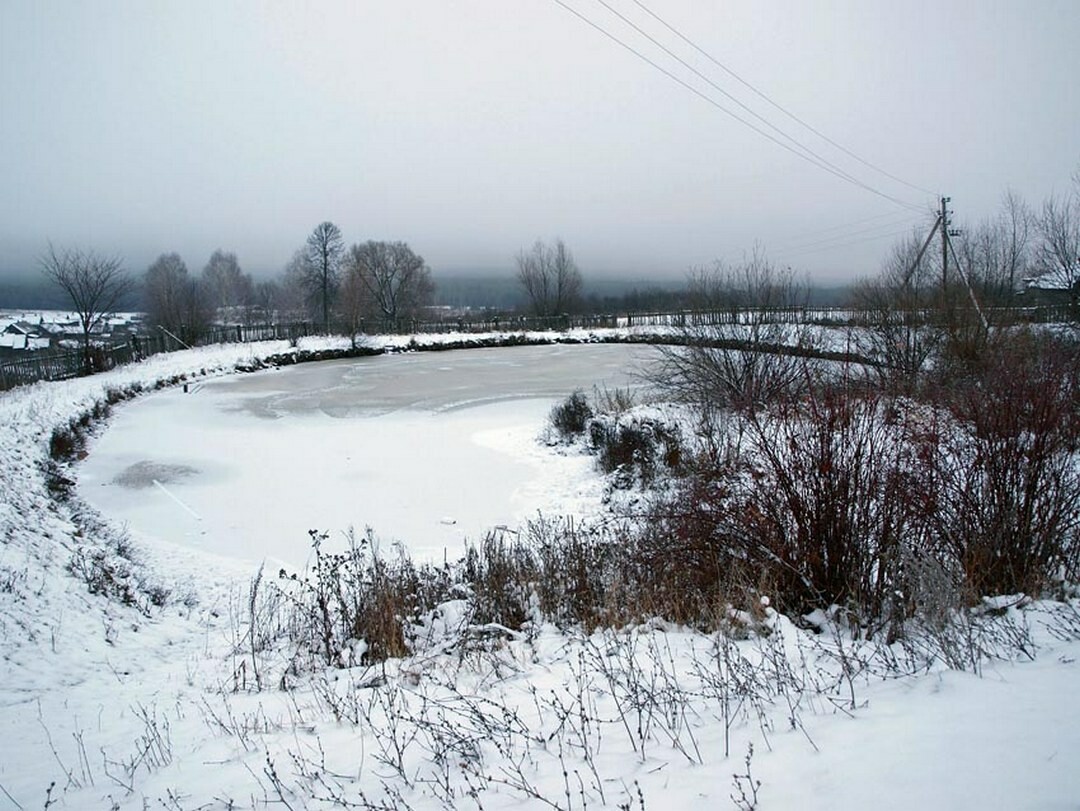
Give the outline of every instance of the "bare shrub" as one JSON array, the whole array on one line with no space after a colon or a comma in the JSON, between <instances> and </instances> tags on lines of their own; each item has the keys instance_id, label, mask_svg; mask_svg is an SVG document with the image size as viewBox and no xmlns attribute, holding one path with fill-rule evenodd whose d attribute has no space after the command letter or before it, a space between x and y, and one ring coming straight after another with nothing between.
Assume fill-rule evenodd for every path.
<instances>
[{"instance_id":1,"label":"bare shrub","mask_svg":"<svg viewBox=\"0 0 1080 811\"><path fill-rule=\"evenodd\" d=\"M503 531L490 532L478 545L468 547L464 561L463 576L471 591L475 620L485 623L497 623L514 629L519 628L532 617L531 599L534 585L542 578L540 563L531 546Z\"/></svg>"},{"instance_id":2,"label":"bare shrub","mask_svg":"<svg viewBox=\"0 0 1080 811\"><path fill-rule=\"evenodd\" d=\"M636 401L634 390L629 387L619 387L611 388L606 386L593 387L593 399L597 413L617 417L635 407Z\"/></svg>"},{"instance_id":3,"label":"bare shrub","mask_svg":"<svg viewBox=\"0 0 1080 811\"><path fill-rule=\"evenodd\" d=\"M780 398L797 396L805 380L808 361L802 356L812 343L810 331L790 319L791 312L805 305L805 292L789 271L780 270L758 253L733 269L720 265L711 271L700 271L690 280L698 312L692 315L681 336L681 345L657 347L658 357L649 374L658 385L681 400L713 408L755 409Z\"/></svg>"},{"instance_id":4,"label":"bare shrub","mask_svg":"<svg viewBox=\"0 0 1080 811\"><path fill-rule=\"evenodd\" d=\"M622 486L631 486L637 477L645 487L652 483L662 465L670 470L676 470L683 461L683 441L678 429L650 416L635 416L632 412L620 418L596 417L589 422L588 429L590 445L597 454L599 467L605 473L621 472L624 476Z\"/></svg>"},{"instance_id":5,"label":"bare shrub","mask_svg":"<svg viewBox=\"0 0 1080 811\"><path fill-rule=\"evenodd\" d=\"M581 435L585 432L588 422L594 413L585 394L578 389L563 401L552 408L549 417L549 422L563 441L569 441Z\"/></svg>"},{"instance_id":6,"label":"bare shrub","mask_svg":"<svg viewBox=\"0 0 1080 811\"><path fill-rule=\"evenodd\" d=\"M873 396L851 397L843 389L829 388L801 403L783 405L768 419L751 419L748 434L759 472L753 495L739 517L740 529L750 537L757 548L746 552L768 564L777 582L779 599L793 607L836 604L849 606L874 617L881 615L884 600L892 586L901 542L917 533L917 516L911 513L916 484L905 472L905 450L882 419L881 402Z\"/></svg>"},{"instance_id":7,"label":"bare shrub","mask_svg":"<svg viewBox=\"0 0 1080 811\"><path fill-rule=\"evenodd\" d=\"M625 604L619 593L619 582L615 571L625 534L616 529L608 531L579 526L570 521L541 519L528 522L526 540L535 552L541 575L534 588L541 616L562 628L581 627L587 632L603 625L618 625L624 616L620 607Z\"/></svg>"},{"instance_id":8,"label":"bare shrub","mask_svg":"<svg viewBox=\"0 0 1080 811\"><path fill-rule=\"evenodd\" d=\"M1018 592L1037 594L1054 578L1078 576L1080 560L1080 476L1076 456L1080 443L1080 354L1074 344L1020 334L982 361L982 373L938 392L938 396L958 422L940 434L931 465L938 485L933 514L937 540L962 569L971 597Z\"/></svg>"},{"instance_id":9,"label":"bare shrub","mask_svg":"<svg viewBox=\"0 0 1080 811\"><path fill-rule=\"evenodd\" d=\"M655 536L645 557L655 572L669 571L675 587L699 610L737 585L767 587L781 609L799 613L830 604L846 606L865 619L869 630L899 608L893 598L901 553L905 545L916 544L923 533L919 483L912 472L911 454L879 398L861 390L857 394L842 387L821 386L800 401L782 401L763 411L748 413L728 425L727 446L717 445L653 519Z\"/></svg>"},{"instance_id":10,"label":"bare shrub","mask_svg":"<svg viewBox=\"0 0 1080 811\"><path fill-rule=\"evenodd\" d=\"M935 309L938 303L931 269L916 260L920 253L920 238L913 234L896 245L884 265L881 275L876 279L860 283L854 290L853 302L865 315L865 324L853 333L853 339L860 352L874 362L879 381L886 391L897 394L910 394L915 391L921 375L928 366L943 341L942 329L935 316Z\"/></svg>"},{"instance_id":11,"label":"bare shrub","mask_svg":"<svg viewBox=\"0 0 1080 811\"><path fill-rule=\"evenodd\" d=\"M332 554L322 549L329 535L312 530L310 534L315 556L314 565L303 578L280 572L279 581L294 615L289 634L290 639L331 666L348 666L404 656L409 652L405 631L407 621L446 599L450 589L448 571L432 566L417 566L400 547L392 557L381 554L378 541L370 531L358 539L350 530L347 551Z\"/></svg>"},{"instance_id":12,"label":"bare shrub","mask_svg":"<svg viewBox=\"0 0 1080 811\"><path fill-rule=\"evenodd\" d=\"M80 547L73 554L68 565L69 571L83 580L91 594L102 595L126 605L138 605L138 592L130 562L103 549Z\"/></svg>"}]
</instances>

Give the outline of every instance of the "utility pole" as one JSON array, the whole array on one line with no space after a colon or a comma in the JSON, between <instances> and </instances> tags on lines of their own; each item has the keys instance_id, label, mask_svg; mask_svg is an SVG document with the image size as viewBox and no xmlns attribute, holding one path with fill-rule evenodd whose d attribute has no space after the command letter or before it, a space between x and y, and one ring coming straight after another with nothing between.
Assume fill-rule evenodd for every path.
<instances>
[{"instance_id":1,"label":"utility pole","mask_svg":"<svg viewBox=\"0 0 1080 811\"><path fill-rule=\"evenodd\" d=\"M940 201L940 208L934 224L918 252L914 261L906 272L904 280L905 285L910 284L911 280L931 242L939 229L941 233L942 255L942 293L944 297L947 287L947 274L950 246L950 237L958 237L963 233L959 230L949 229L951 213L946 205L951 201L951 197L941 196ZM984 329L989 329L987 320L971 286L969 275L965 271L954 251L954 257L958 274L966 287L970 298L975 309L978 313Z\"/></svg>"},{"instance_id":2,"label":"utility pole","mask_svg":"<svg viewBox=\"0 0 1080 811\"><path fill-rule=\"evenodd\" d=\"M946 205L951 201L950 197L942 196L940 199L940 211L938 217L938 224L941 234L942 262L942 288L943 294L947 287L947 274L949 242L949 217L950 213Z\"/></svg>"},{"instance_id":3,"label":"utility pole","mask_svg":"<svg viewBox=\"0 0 1080 811\"><path fill-rule=\"evenodd\" d=\"M943 214L947 201L951 198L941 197L941 204L942 211L938 213L936 220L919 250L914 261L908 269L905 275L904 281L905 285L909 284L922 259L935 235L942 228L943 250L943 269L945 265L944 261L947 257L947 239L943 225Z\"/></svg>"}]
</instances>

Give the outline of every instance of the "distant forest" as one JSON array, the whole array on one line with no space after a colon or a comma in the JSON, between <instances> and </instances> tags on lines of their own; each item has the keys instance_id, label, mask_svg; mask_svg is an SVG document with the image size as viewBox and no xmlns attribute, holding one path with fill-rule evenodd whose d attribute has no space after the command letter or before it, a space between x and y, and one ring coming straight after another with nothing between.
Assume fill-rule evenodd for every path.
<instances>
[{"instance_id":1,"label":"distant forest","mask_svg":"<svg viewBox=\"0 0 1080 811\"><path fill-rule=\"evenodd\" d=\"M0 309L34 309L67 310L71 308L71 298L62 290L41 276L24 276L7 279L0 278ZM139 298L137 293L129 297L130 310L137 310L139 306Z\"/></svg>"},{"instance_id":2,"label":"distant forest","mask_svg":"<svg viewBox=\"0 0 1080 811\"><path fill-rule=\"evenodd\" d=\"M600 312L680 308L687 281L681 278L659 282L640 279L592 278L586 276L584 284L585 309ZM512 271L507 271L505 275L467 274L436 275L435 304L439 306L485 308L503 311L516 309L526 305L524 294ZM70 302L64 293L42 277L32 275L0 280L0 309L69 309ZM809 292L811 306L842 306L850 299L850 286L835 285L824 287L814 287ZM137 311L142 307L141 290L136 290L129 297L123 309Z\"/></svg>"},{"instance_id":3,"label":"distant forest","mask_svg":"<svg viewBox=\"0 0 1080 811\"><path fill-rule=\"evenodd\" d=\"M677 309L684 306L688 279L680 277L661 281L643 279L601 278L585 275L583 285L584 310L594 312L614 312ZM504 311L525 308L528 302L520 283L511 269L503 275L458 273L448 275L436 273L434 277L436 286L434 302L437 306L486 308ZM851 285L812 286L808 292L809 306L842 306L850 303Z\"/></svg>"}]
</instances>

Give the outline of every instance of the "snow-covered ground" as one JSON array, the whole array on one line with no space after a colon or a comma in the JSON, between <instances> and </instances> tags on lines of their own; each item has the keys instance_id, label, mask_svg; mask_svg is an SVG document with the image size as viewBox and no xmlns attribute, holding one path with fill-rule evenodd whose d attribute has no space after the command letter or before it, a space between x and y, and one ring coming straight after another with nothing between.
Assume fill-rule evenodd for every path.
<instances>
[{"instance_id":1,"label":"snow-covered ground","mask_svg":"<svg viewBox=\"0 0 1080 811\"><path fill-rule=\"evenodd\" d=\"M485 648L433 645L383 669L333 669L291 677L288 689L253 690L255 674L242 649L247 588L263 556L303 562L292 538L297 527L370 523L433 556L488 520L511 521L536 509L586 509L598 488L587 461L535 443L552 398L567 393L562 387L458 410L446 406L477 399L467 394L405 395L412 406L339 411L356 362L229 376L230 369L288 348L277 343L209 348L163 356L92 378L26 387L0 396L0 809L445 807L527 808L1077 808L1080 804L1080 693L1077 689L1080 623L1074 603L1009 608L1006 627L1024 632L1033 660L985 662L979 676L933 664L901 679L839 633L813 637L765 609L767 634L736 643L661 625L581 637L541 625ZM165 605L142 610L96 597L66 569L88 523L49 495L42 470L52 429L82 415L111 388L155 383L190 375L188 393L177 385L120 406L77 470L80 492L111 517L130 522L141 573L171 591ZM321 489L303 475L306 466L323 465L325 486L373 491L378 497L349 509L316 501ZM409 355L432 376L460 379L453 355ZM457 617L451 604L421 628L445 640ZM412 485L418 498L388 507L393 481ZM251 517L258 531L229 531L230 514ZM466 488L478 460L498 471ZM432 477L418 482L418 466L434 456ZM151 497L159 499L153 517L139 511ZM401 357L370 360L390 370ZM439 504L437 472L449 497Z\"/></svg>"}]
</instances>

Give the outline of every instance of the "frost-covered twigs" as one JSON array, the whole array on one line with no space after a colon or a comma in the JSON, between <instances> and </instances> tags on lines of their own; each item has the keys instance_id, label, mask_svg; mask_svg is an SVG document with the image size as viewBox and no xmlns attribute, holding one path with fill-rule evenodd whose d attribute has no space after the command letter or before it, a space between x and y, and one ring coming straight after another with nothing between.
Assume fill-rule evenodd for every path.
<instances>
[{"instance_id":1,"label":"frost-covered twigs","mask_svg":"<svg viewBox=\"0 0 1080 811\"><path fill-rule=\"evenodd\" d=\"M447 636L420 655L373 665L311 663L290 682L290 695L311 699L291 712L288 720L271 723L250 705L267 700L256 695L223 693L206 716L215 732L236 738L243 753L260 753L266 740L288 740L286 752L275 751L272 770L254 768L270 801L302 808L336 807L393 809L497 806L510 800L561 809L643 807L650 785L627 786L620 780L631 761L644 777L700 764L716 766L753 748L755 761L732 770L731 799L741 807L761 806L757 766L763 752L818 749L815 731L824 718L857 716L868 711L866 698L882 680L905 677L946 665L938 643L929 637L921 648L910 643L915 632L894 643L864 637L853 615L834 609L802 621L803 629L765 605L762 619L708 634L657 621L620 630L562 631L545 624L525 634L487 638L480 647L470 638L468 622L443 626ZM1024 657L1032 639L1080 632L1076 612L1019 603L990 603L974 613L977 655ZM456 600L444 616L468 617ZM765 776L772 782L768 761L762 760Z\"/></svg>"},{"instance_id":2,"label":"frost-covered twigs","mask_svg":"<svg viewBox=\"0 0 1080 811\"><path fill-rule=\"evenodd\" d=\"M134 792L135 779L140 769L148 772L165 767L171 763L173 758L173 745L169 718L163 713L159 714L155 706L148 707L138 704L130 709L144 728L134 743L134 752L115 760L103 749L102 753L103 771L106 777L130 794Z\"/></svg>"},{"instance_id":3,"label":"frost-covered twigs","mask_svg":"<svg viewBox=\"0 0 1080 811\"><path fill-rule=\"evenodd\" d=\"M88 758L83 740L83 732L80 728L72 733L72 737L76 745L76 766L72 767L67 766L58 751L49 729L42 715L41 704L39 700L37 707L38 713L37 721L44 734L53 758L65 777L66 781L63 790L76 789L94 785L94 775ZM51 795L52 785L48 793Z\"/></svg>"},{"instance_id":4,"label":"frost-covered twigs","mask_svg":"<svg viewBox=\"0 0 1080 811\"><path fill-rule=\"evenodd\" d=\"M752 762L754 751L752 742L748 744L747 753L744 759L745 772L733 774L734 790L731 795L732 800L739 811L755 811L758 806L758 792L761 786L761 781L754 778L752 772Z\"/></svg>"}]
</instances>

